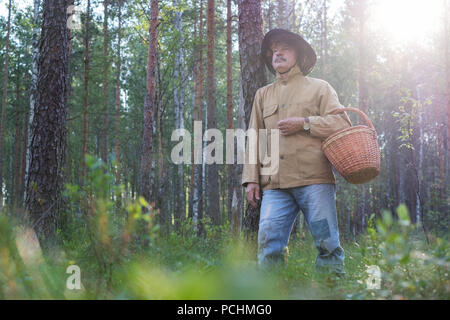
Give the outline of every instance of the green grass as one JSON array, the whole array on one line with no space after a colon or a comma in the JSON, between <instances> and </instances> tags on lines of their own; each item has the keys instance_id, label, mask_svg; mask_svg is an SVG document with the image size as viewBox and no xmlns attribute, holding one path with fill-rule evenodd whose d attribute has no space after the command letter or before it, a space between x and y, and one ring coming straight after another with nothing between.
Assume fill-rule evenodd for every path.
<instances>
[{"instance_id":1,"label":"green grass","mask_svg":"<svg viewBox=\"0 0 450 320\"><path fill-rule=\"evenodd\" d=\"M110 191L120 193L120 186L109 191L105 186L112 185L114 177L104 169L101 163L90 158L87 162L89 170L88 183L84 188L67 185L68 209L64 216L64 229L58 230L59 243L43 251L34 232L12 216L6 209L0 213L0 299L450 299L450 247L448 239L429 235L428 242L411 222L405 205L398 206L396 217L385 211L378 221L371 217L366 233L359 236L356 241L342 243L346 256L345 262L346 278L316 273L313 268L317 252L309 231L303 232L290 241L287 263L276 268L261 270L256 263L256 240L233 239L228 226L213 227L205 219L205 235L198 237L190 220L182 223L182 232L170 232L156 223L158 212L143 199L125 199L118 205L109 198ZM73 275L65 272L70 265L79 265L81 273L81 289L69 290L66 281ZM379 266L381 273L381 289L367 289L368 266ZM87 208L85 212L78 212L80 207Z\"/></svg>"}]
</instances>

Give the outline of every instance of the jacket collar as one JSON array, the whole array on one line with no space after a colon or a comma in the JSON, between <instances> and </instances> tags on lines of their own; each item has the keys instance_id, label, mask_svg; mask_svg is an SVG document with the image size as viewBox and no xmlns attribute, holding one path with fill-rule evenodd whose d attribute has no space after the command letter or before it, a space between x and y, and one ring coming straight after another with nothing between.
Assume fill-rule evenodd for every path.
<instances>
[{"instance_id":1,"label":"jacket collar","mask_svg":"<svg viewBox=\"0 0 450 320\"><path fill-rule=\"evenodd\" d=\"M298 74L303 77L303 75L299 66L297 65L299 64L295 64L288 72L286 78L283 80L288 82L292 79ZM281 75L277 70L276 75L277 82L278 81L282 81L281 76Z\"/></svg>"}]
</instances>

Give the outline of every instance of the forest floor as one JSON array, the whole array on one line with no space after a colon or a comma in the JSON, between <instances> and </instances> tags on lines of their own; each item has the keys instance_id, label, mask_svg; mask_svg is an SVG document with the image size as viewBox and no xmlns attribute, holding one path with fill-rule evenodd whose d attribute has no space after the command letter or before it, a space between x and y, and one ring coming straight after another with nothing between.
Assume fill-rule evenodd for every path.
<instances>
[{"instance_id":1,"label":"forest floor","mask_svg":"<svg viewBox=\"0 0 450 320\"><path fill-rule=\"evenodd\" d=\"M15 211L4 207L0 214L0 299L446 299L450 299L450 245L448 229L441 230L439 234L430 231L426 238L420 228L410 222L410 215L405 205L399 205L394 216L388 211L369 217L367 230L351 241L342 239L341 244L345 251L345 278L316 273L314 267L317 251L308 229L291 237L286 264L264 271L256 265L256 235L246 239L233 237L228 225L212 226L207 218L201 221L204 228L202 236L198 236L190 219L184 221L176 232L156 223L159 211L141 197L134 199L118 197L124 186L114 186L114 176L92 159L88 159L89 174L87 186L66 185L66 212L61 216L55 242L39 241L34 231L21 220ZM111 200L111 192L115 193L117 201Z\"/></svg>"},{"instance_id":2,"label":"forest floor","mask_svg":"<svg viewBox=\"0 0 450 320\"><path fill-rule=\"evenodd\" d=\"M63 247L55 248L42 256L34 236L22 232L23 240L16 238L14 246L3 241L0 245L1 256L0 281L0 299L7 299L446 299L450 299L449 248L447 240L430 236L429 245L417 235L406 236L399 231L385 234L385 239L380 239L380 231L374 233L370 231L355 241L342 241L346 256L345 265L346 276L342 278L316 273L314 267L317 251L309 232L297 234L290 242L287 263L275 268L264 270L257 267L255 240L235 240L227 231L211 228L204 237L186 234L155 232L159 235L151 238L145 248L132 252L121 251L119 255L111 245L91 242L83 233L76 239L64 242ZM71 265L79 266L80 290L76 288L73 270L66 269ZM380 267L379 283L376 273L374 281L370 284L369 266Z\"/></svg>"}]
</instances>

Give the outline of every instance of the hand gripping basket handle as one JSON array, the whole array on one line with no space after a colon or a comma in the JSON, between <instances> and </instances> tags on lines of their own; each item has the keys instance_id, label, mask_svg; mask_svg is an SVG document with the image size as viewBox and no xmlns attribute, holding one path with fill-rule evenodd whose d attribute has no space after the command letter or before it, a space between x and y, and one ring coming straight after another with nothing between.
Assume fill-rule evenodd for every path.
<instances>
[{"instance_id":1,"label":"hand gripping basket handle","mask_svg":"<svg viewBox=\"0 0 450 320\"><path fill-rule=\"evenodd\" d=\"M346 108L340 108L333 111L329 114L337 114L342 113L346 111L352 111L358 113L360 117L362 117L371 129L375 130L375 129L371 121L364 112L356 108L348 107L344 107Z\"/></svg>"}]
</instances>

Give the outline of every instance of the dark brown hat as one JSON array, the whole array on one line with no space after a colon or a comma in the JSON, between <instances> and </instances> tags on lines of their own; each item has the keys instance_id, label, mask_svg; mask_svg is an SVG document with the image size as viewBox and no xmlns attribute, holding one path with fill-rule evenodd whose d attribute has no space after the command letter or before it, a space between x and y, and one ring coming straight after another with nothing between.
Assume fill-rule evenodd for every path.
<instances>
[{"instance_id":1,"label":"dark brown hat","mask_svg":"<svg viewBox=\"0 0 450 320\"><path fill-rule=\"evenodd\" d=\"M317 59L316 54L310 44L299 35L284 29L273 29L267 32L262 42L261 49L261 58L271 72L274 74L276 73L272 65L272 51L270 48L272 44L276 41L280 41L285 42L294 46L297 50L297 59L300 69L305 76L311 72L315 64Z\"/></svg>"}]
</instances>

